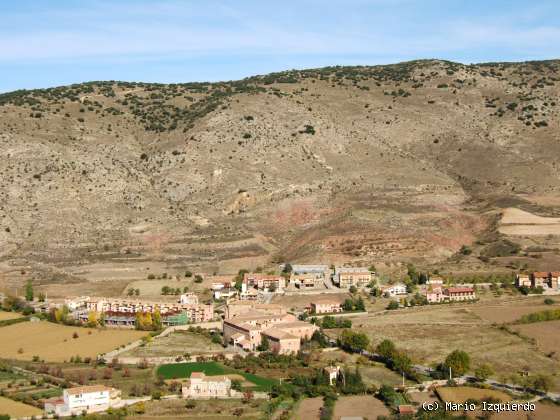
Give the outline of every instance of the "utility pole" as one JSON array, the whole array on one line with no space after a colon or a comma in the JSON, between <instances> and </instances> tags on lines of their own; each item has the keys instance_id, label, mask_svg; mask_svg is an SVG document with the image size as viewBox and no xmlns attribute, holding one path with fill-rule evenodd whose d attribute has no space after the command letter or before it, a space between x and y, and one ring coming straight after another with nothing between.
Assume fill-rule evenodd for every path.
<instances>
[{"instance_id":1,"label":"utility pole","mask_svg":"<svg viewBox=\"0 0 560 420\"><path fill-rule=\"evenodd\" d=\"M402 386L404 390L405 384L405 375L403 370L402 373Z\"/></svg>"},{"instance_id":2,"label":"utility pole","mask_svg":"<svg viewBox=\"0 0 560 420\"><path fill-rule=\"evenodd\" d=\"M452 381L452 370L450 366L449 369L449 380Z\"/></svg>"}]
</instances>

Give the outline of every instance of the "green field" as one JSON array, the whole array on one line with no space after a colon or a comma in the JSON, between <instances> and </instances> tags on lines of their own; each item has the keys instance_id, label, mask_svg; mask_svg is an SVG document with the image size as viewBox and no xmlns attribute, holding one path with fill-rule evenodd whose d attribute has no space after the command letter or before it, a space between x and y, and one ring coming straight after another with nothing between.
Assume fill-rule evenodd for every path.
<instances>
[{"instance_id":1,"label":"green field","mask_svg":"<svg viewBox=\"0 0 560 420\"><path fill-rule=\"evenodd\" d=\"M209 376L232 374L237 374L242 376L248 381L256 385L250 388L255 391L269 391L272 386L278 383L276 380L233 369L212 361L210 362L204 362L182 363L168 364L160 366L157 370L157 375L161 376L165 379L172 379L189 378L192 372L202 372Z\"/></svg>"}]
</instances>

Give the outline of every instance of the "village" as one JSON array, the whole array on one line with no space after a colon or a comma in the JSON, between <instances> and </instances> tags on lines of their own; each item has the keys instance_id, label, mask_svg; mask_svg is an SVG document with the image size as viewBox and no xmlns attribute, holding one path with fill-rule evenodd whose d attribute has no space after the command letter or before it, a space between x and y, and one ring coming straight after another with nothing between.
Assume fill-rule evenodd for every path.
<instances>
[{"instance_id":1,"label":"village","mask_svg":"<svg viewBox=\"0 0 560 420\"><path fill-rule=\"evenodd\" d=\"M121 297L81 296L52 299L27 284L24 298L1 294L0 338L17 331L22 334L44 334L42 343L32 350L15 342L0 351L2 362L0 376L1 402L9 404L12 418L45 418L73 416L89 413L134 413L140 416L158 406L180 411L176 401L187 401L186 411L211 410L203 401L220 400L235 416L252 415L263 410L280 418L366 418L368 409L382 415L412 415L422 411L421 399L458 403L454 391L480 396L479 401L558 401L556 377L543 374L543 355L536 366L520 366L517 380L498 372L508 368L490 364L487 356L473 366L468 359L477 357L456 346L438 363L417 351L406 352L397 330L389 335L387 328L407 329L410 318L418 326L456 325L470 327L476 316L481 326L497 334L498 324L486 309L514 311L510 319L500 321L501 332L518 334L516 325L530 326L536 316L560 319L554 296L559 294L560 271L521 273L490 282L456 283L439 274L417 273L412 267L403 281L389 281L374 268L285 263L266 273L243 270L231 275L196 274L197 282L204 285L203 292L163 286L159 298L145 298L133 288L128 288ZM43 390L26 396L24 383ZM99 347L102 334L107 336L108 346ZM74 331L60 342L60 331ZM356 401L368 408L361 409L346 401ZM296 388L306 399L292 397ZM281 373L266 366L285 366ZM462 362L448 361L459 353ZM547 358L556 358L554 350Z\"/></svg>"}]
</instances>

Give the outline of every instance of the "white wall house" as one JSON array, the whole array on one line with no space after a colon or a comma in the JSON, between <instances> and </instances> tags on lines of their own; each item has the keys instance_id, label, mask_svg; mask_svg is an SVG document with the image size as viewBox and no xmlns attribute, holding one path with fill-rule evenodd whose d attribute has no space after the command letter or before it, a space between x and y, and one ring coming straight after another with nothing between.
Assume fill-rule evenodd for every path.
<instances>
[{"instance_id":1,"label":"white wall house","mask_svg":"<svg viewBox=\"0 0 560 420\"><path fill-rule=\"evenodd\" d=\"M91 385L65 389L62 398L56 398L45 401L45 412L48 414L55 414L59 416L70 416L74 414L80 414L84 411L88 413L100 412L105 411L112 406L120 403L120 391L113 388L102 385Z\"/></svg>"},{"instance_id":2,"label":"white wall house","mask_svg":"<svg viewBox=\"0 0 560 420\"><path fill-rule=\"evenodd\" d=\"M399 284L392 285L384 289L384 293L390 296L406 295L407 294L407 290L406 285L405 285L401 283L397 283Z\"/></svg>"}]
</instances>

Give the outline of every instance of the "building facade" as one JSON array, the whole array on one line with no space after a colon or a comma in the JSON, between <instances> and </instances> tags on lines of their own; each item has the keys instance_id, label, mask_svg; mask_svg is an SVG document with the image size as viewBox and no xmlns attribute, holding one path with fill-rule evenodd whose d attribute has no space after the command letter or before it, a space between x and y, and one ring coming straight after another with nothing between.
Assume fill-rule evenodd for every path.
<instances>
[{"instance_id":1,"label":"building facade","mask_svg":"<svg viewBox=\"0 0 560 420\"><path fill-rule=\"evenodd\" d=\"M334 282L341 288L349 288L350 286L361 287L365 287L371 282L372 278L372 274L367 268L363 267L336 267L335 272L334 278Z\"/></svg>"},{"instance_id":2,"label":"building facade","mask_svg":"<svg viewBox=\"0 0 560 420\"><path fill-rule=\"evenodd\" d=\"M202 372L192 372L189 380L182 388L182 394L184 398L197 399L223 398L227 398L231 397L231 380L226 376L207 376Z\"/></svg>"},{"instance_id":3,"label":"building facade","mask_svg":"<svg viewBox=\"0 0 560 420\"><path fill-rule=\"evenodd\" d=\"M92 413L105 411L116 404L120 403L120 391L113 388L102 385L91 385L65 389L62 398L54 398L45 401L45 410L46 414L51 414L61 416L69 416L79 414L83 412Z\"/></svg>"},{"instance_id":4,"label":"building facade","mask_svg":"<svg viewBox=\"0 0 560 420\"><path fill-rule=\"evenodd\" d=\"M297 352L300 348L300 341L303 339L309 339L318 328L318 327L309 323L297 320L294 315L283 313L285 314L252 315L254 316L242 315L229 319L223 320L223 333L224 343L233 345L247 351L256 351L258 346L262 343L264 334L267 338L272 350L281 354Z\"/></svg>"},{"instance_id":5,"label":"building facade","mask_svg":"<svg viewBox=\"0 0 560 420\"><path fill-rule=\"evenodd\" d=\"M247 292L251 287L260 291L275 292L280 292L284 290L286 286L286 281L284 277L280 275L270 275L259 273L245 273L242 284L242 293Z\"/></svg>"},{"instance_id":6,"label":"building facade","mask_svg":"<svg viewBox=\"0 0 560 420\"><path fill-rule=\"evenodd\" d=\"M321 314L338 313L343 312L342 304L340 302L333 300L319 300L310 303L310 312L313 314Z\"/></svg>"}]
</instances>

